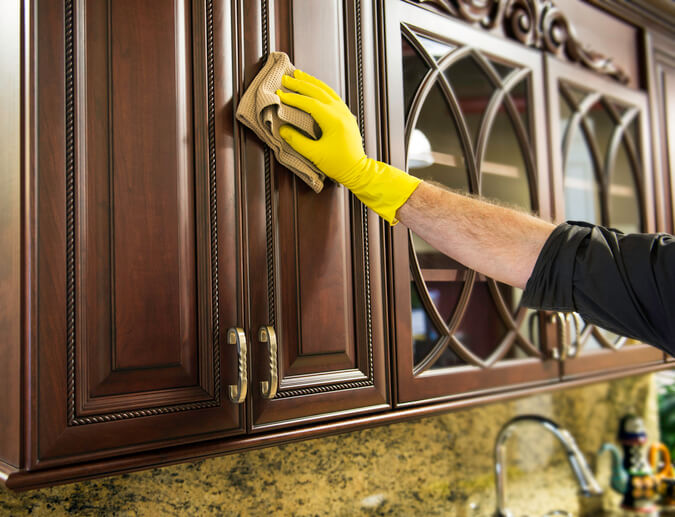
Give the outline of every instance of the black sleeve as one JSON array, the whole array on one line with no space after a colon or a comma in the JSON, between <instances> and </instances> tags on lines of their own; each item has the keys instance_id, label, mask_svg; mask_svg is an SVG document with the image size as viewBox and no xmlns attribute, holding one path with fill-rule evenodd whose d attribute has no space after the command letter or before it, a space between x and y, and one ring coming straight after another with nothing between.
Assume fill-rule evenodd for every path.
<instances>
[{"instance_id":1,"label":"black sleeve","mask_svg":"<svg viewBox=\"0 0 675 517\"><path fill-rule=\"evenodd\" d=\"M619 334L639 339L675 355L675 237L665 234L623 234L617 231L584 223L573 222L560 224L552 233L541 251L523 295L523 304L529 307L560 311L576 311L587 321Z\"/></svg>"}]
</instances>

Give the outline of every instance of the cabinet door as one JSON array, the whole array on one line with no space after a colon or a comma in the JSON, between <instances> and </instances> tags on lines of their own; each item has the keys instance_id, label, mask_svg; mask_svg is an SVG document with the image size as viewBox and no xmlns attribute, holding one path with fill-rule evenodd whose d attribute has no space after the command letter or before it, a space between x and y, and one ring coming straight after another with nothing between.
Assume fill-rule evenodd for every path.
<instances>
[{"instance_id":1,"label":"cabinet door","mask_svg":"<svg viewBox=\"0 0 675 517\"><path fill-rule=\"evenodd\" d=\"M647 136L649 132L646 95L574 66L549 57L547 61L547 72L551 134L551 152L554 174L555 210L559 220L578 220L615 228L626 233L655 231L655 209L650 149ZM572 345L564 365L564 376L570 376L663 361L663 354L657 349L584 322L580 317L569 318Z\"/></svg>"},{"instance_id":2,"label":"cabinet door","mask_svg":"<svg viewBox=\"0 0 675 517\"><path fill-rule=\"evenodd\" d=\"M382 277L380 244L380 220L370 213L345 189L327 179L321 194L316 194L293 174L276 162L273 156L250 131L241 128L246 143L245 164L248 200L252 369L250 426L254 431L389 408L384 343ZM360 3L340 1L280 0L263 4L270 9L257 14L255 6L247 7L245 32L253 35L260 26L269 28L270 34L263 32L261 41L247 40L246 79L251 80L270 50L286 51L297 67L324 80L348 101L363 126L373 124L374 102L365 103L373 83L363 78L371 69L373 34L368 7ZM278 347L275 361L269 359L267 345L259 340L255 330L267 325L276 331ZM261 383L270 382L272 362L277 364L276 394L264 396Z\"/></svg>"},{"instance_id":3,"label":"cabinet door","mask_svg":"<svg viewBox=\"0 0 675 517\"><path fill-rule=\"evenodd\" d=\"M675 233L675 44L672 40L656 34L648 34L646 46L648 53L648 82L650 93L652 132L652 147L655 159L654 168L657 181L656 186L657 193L661 193L661 222L657 229L671 234ZM667 355L668 361L675 361L674 357Z\"/></svg>"},{"instance_id":4,"label":"cabinet door","mask_svg":"<svg viewBox=\"0 0 675 517\"><path fill-rule=\"evenodd\" d=\"M389 150L391 163L423 179L436 181L450 188L495 199L548 216L548 182L545 164L545 127L540 54L518 45L504 41L449 18L401 2L391 1L386 4L386 30ZM401 404L428 399L465 396L474 392L552 381L558 377L559 367L540 346L536 313L520 306L521 291L480 275L445 256L416 235L400 225L393 228L393 276L394 280L398 399Z\"/></svg>"},{"instance_id":5,"label":"cabinet door","mask_svg":"<svg viewBox=\"0 0 675 517\"><path fill-rule=\"evenodd\" d=\"M37 332L30 347L35 377L31 424L37 430L31 465L42 467L243 432L243 408L228 401L227 385L236 383L236 359L233 345L224 346L225 329L238 323L236 296L238 248L235 238L234 175L232 152L230 21L228 3L205 0L162 2L130 0L96 1L39 1L38 6L37 179L37 277L32 280L37 293Z\"/></svg>"}]
</instances>

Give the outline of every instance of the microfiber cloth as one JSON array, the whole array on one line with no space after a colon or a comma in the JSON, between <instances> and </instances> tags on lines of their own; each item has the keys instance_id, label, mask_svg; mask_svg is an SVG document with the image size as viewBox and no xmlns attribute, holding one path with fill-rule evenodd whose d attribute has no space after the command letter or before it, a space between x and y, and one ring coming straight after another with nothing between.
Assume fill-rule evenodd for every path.
<instances>
[{"instance_id":1,"label":"microfiber cloth","mask_svg":"<svg viewBox=\"0 0 675 517\"><path fill-rule=\"evenodd\" d=\"M281 79L283 75L293 75L295 68L286 54L282 52L272 52L263 67L253 80L241 99L235 117L254 131L259 138L272 148L278 161L292 171L317 193L322 190L325 176L314 164L291 148L279 134L279 129L282 125L289 124L295 127L311 138L318 139L321 135L321 130L311 115L299 109L283 104L275 92L280 89L284 91L290 91L282 87Z\"/></svg>"}]
</instances>

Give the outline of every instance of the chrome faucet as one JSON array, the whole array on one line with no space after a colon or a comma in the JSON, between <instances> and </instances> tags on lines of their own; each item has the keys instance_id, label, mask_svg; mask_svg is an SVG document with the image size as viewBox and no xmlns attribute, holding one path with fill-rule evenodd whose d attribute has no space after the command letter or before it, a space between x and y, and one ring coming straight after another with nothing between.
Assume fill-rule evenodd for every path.
<instances>
[{"instance_id":1,"label":"chrome faucet","mask_svg":"<svg viewBox=\"0 0 675 517\"><path fill-rule=\"evenodd\" d=\"M580 487L580 491L583 496L596 496L602 494L602 490L598 483L593 476L583 455L570 432L560 427L550 419L536 415L522 415L513 418L504 425L497 436L494 452L495 466L495 479L497 502L495 517L513 517L512 513L506 507L506 475L505 471L506 449L506 442L518 424L525 422L533 422L541 425L553 433L563 445L567 454L568 461L575 475Z\"/></svg>"}]
</instances>

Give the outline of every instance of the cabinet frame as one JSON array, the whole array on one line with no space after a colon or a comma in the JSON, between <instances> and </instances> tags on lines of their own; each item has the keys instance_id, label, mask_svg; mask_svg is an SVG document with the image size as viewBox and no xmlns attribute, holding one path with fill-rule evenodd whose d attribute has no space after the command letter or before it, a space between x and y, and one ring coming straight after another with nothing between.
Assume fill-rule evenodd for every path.
<instances>
[{"instance_id":1,"label":"cabinet frame","mask_svg":"<svg viewBox=\"0 0 675 517\"><path fill-rule=\"evenodd\" d=\"M384 134L388 135L385 160L393 165L405 170L404 127L401 45L401 23L440 40L447 39L454 43L471 42L470 46L508 62L530 68L530 93L533 103L530 122L532 134L542 133L533 146L535 153L535 167L541 172L537 178L537 189L530 194L537 199L541 217L549 217L549 180L545 168L546 150L542 65L540 54L515 43L502 40L460 22L410 4L390 0L385 4L384 45L386 49L386 73L382 81L387 86ZM464 366L425 372L417 376L413 375L412 341L410 321L410 287L408 229L396 225L390 231L392 262L393 308L391 313L393 342L396 351L397 407L435 400L450 399L485 393L555 382L560 374L557 360L551 359L546 340L542 341L541 356L498 363L487 368Z\"/></svg>"},{"instance_id":2,"label":"cabinet frame","mask_svg":"<svg viewBox=\"0 0 675 517\"><path fill-rule=\"evenodd\" d=\"M638 188L640 193L643 225L642 232L656 232L657 208L655 202L654 184L649 172L651 168L651 149L648 136L650 131L648 106L646 94L636 91L588 71L561 61L551 56L546 56L546 69L547 107L549 119L550 149L551 168L553 175L552 193L554 219L559 222L564 221L564 174L561 147L562 138L559 120L559 81L578 86L584 90L599 92L604 98L624 104L628 104L638 109L637 119L640 133L639 150L642 169L645 173L643 178L638 178ZM565 359L562 364L562 377L567 378L616 369L629 369L638 365L658 364L663 361L663 352L649 345L643 344L636 344L618 349L606 349L584 353L583 349L578 356ZM584 336L593 331L593 325L588 325L584 332Z\"/></svg>"}]
</instances>

